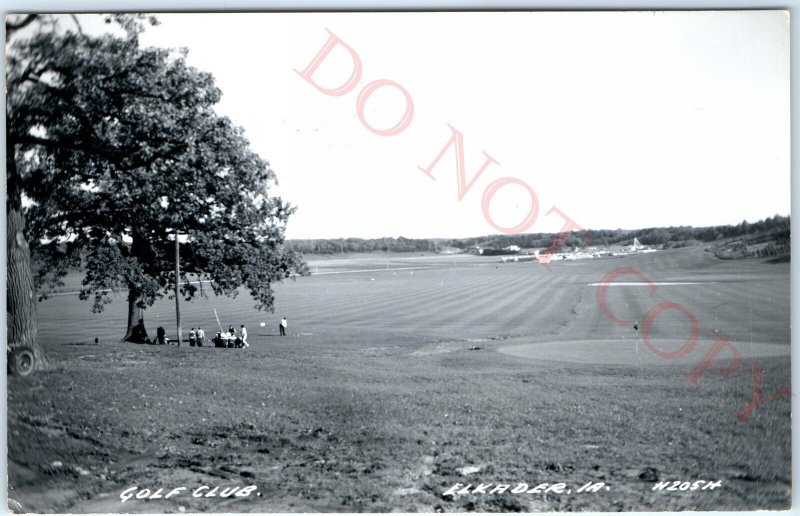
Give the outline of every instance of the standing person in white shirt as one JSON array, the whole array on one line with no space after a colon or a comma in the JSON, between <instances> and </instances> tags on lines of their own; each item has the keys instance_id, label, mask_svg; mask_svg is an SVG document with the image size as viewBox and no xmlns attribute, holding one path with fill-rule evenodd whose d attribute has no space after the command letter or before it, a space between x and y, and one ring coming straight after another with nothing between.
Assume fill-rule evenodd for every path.
<instances>
[{"instance_id":1,"label":"standing person in white shirt","mask_svg":"<svg viewBox=\"0 0 800 516\"><path fill-rule=\"evenodd\" d=\"M281 321L279 326L280 330L280 335L285 337L286 333L286 328L288 327L288 323L286 317L284 316Z\"/></svg>"},{"instance_id":2,"label":"standing person in white shirt","mask_svg":"<svg viewBox=\"0 0 800 516\"><path fill-rule=\"evenodd\" d=\"M202 327L198 327L197 334L196 333L197 339L197 346L202 347L204 343L205 335L205 333Z\"/></svg>"},{"instance_id":3,"label":"standing person in white shirt","mask_svg":"<svg viewBox=\"0 0 800 516\"><path fill-rule=\"evenodd\" d=\"M240 338L242 343L242 347L246 348L249 347L249 343L247 341L247 331L245 325L241 325L240 336Z\"/></svg>"}]
</instances>

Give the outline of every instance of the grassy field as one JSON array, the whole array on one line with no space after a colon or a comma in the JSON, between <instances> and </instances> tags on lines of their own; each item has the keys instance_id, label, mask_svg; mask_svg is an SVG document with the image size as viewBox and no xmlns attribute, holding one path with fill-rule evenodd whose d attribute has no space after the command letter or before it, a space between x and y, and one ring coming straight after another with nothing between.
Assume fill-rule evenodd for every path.
<instances>
[{"instance_id":1,"label":"grassy field","mask_svg":"<svg viewBox=\"0 0 800 516\"><path fill-rule=\"evenodd\" d=\"M41 336L53 367L40 375L8 379L9 497L35 512L466 511L786 509L790 500L790 403L787 397L757 406L745 425L732 414L748 405L753 377L748 359L753 356L764 370L763 397L790 383L789 263L768 264L758 260L721 261L697 248L622 257L552 264L550 271L534 263L500 264L494 259L471 257L367 255L311 262L315 275L276 285L276 313L257 313L250 298L202 300L182 306L183 326L216 330L215 307L223 325L247 325L252 346L245 350L120 344L126 317L123 295L98 316L73 295L56 296L40 304ZM646 287L621 286L608 289L608 308L620 318L640 320L658 302L681 303L697 317L700 343L694 353L674 362L653 355L629 327L612 324L598 307L596 285L606 273L621 267L634 267L661 284L653 298ZM716 331L742 351L746 359L740 371L725 378L708 370L697 387L685 376L702 358ZM453 484L566 483L571 493L442 495ZM672 311L663 313L652 328L652 342L665 350L677 349L688 335L687 319ZM190 492L166 499L120 501L120 492L134 486L151 489L187 486ZM258 486L256 494L244 497L193 497L190 490L200 486ZM146 313L149 332L162 324L174 336L174 301L164 299ZM690 481L722 480L721 487L703 491L652 491L655 481ZM283 314L289 319L289 337L279 338L276 325ZM576 492L586 482L605 484L598 492Z\"/></svg>"}]
</instances>

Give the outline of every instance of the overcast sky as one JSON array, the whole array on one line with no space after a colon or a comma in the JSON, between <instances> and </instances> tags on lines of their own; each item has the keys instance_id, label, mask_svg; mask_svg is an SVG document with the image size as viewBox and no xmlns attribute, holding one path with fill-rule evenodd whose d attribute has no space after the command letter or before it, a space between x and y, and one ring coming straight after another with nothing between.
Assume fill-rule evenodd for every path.
<instances>
[{"instance_id":1,"label":"overcast sky","mask_svg":"<svg viewBox=\"0 0 800 516\"><path fill-rule=\"evenodd\" d=\"M565 222L553 206L584 227L593 229L738 223L790 212L789 19L784 11L743 12L481 13L160 14L161 24L144 33L143 44L189 48L188 62L213 74L224 95L218 111L244 127L254 149L269 161L279 177L279 195L299 208L288 225L288 238L382 237L466 237L499 232L492 225L512 227L531 220L531 190L538 200L538 216L525 232L557 232ZM404 87L414 106L407 128L392 136L375 135L360 121L356 103L366 84L385 78ZM351 47L362 63L361 79L349 93L332 97L316 89L295 70L304 71L329 39L327 29ZM406 113L406 98L394 87L381 87L365 97L364 119L375 128L390 128ZM428 178L418 167L427 168L452 137L449 123L463 135L466 181L471 180L490 155L497 163L490 163L459 202L455 147L449 147ZM335 88L348 81L354 60L342 46L335 47L312 77L322 87ZM485 214L481 201L490 184L503 177L515 180L497 189Z\"/></svg>"}]
</instances>

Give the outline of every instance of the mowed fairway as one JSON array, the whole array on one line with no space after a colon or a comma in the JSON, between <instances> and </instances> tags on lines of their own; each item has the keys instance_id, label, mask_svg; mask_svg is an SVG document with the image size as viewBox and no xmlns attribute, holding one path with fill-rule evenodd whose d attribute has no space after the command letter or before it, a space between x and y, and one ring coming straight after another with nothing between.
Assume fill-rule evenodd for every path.
<instances>
[{"instance_id":1,"label":"mowed fairway","mask_svg":"<svg viewBox=\"0 0 800 516\"><path fill-rule=\"evenodd\" d=\"M732 415L748 406L753 382L751 359L766 373L761 387L764 398L790 383L789 264L757 261L721 261L697 248L615 258L553 263L549 269L533 263L499 264L497 259L466 257L363 256L312 262L316 275L276 285L276 313L258 313L248 295L181 304L184 331L202 324L209 336L216 330L215 307L224 326L247 324L252 348L240 350L120 344L126 318L123 294L98 316L73 295L56 296L40 304L41 335L54 367L31 378L9 378L9 495L30 511L109 512L389 511L485 511L786 509L790 499L790 401L784 397L756 407L744 423ZM611 286L606 306L617 318L643 321L646 312L661 301L681 304L697 318L699 345L679 360L662 359L637 338L631 324L616 325L599 309L596 283L616 268L635 268L659 285L653 296L647 286ZM167 499L120 501L122 489L252 485L261 494L241 498L193 497L188 493ZM566 483L571 493L441 495L454 484ZM664 311L652 326L650 343L663 352L674 352L690 335L690 325L683 313ZM713 371L733 364L724 351L695 386L687 377L709 349L716 331L744 354L740 370L724 377ZM161 324L174 336L174 301L164 299L146 313L150 334ZM721 480L723 486L707 491L652 491L655 481L690 481ZM277 337L277 322L283 314L289 319L289 337ZM598 493L576 492L586 482L604 482ZM637 276L624 276L618 282L643 281Z\"/></svg>"}]
</instances>

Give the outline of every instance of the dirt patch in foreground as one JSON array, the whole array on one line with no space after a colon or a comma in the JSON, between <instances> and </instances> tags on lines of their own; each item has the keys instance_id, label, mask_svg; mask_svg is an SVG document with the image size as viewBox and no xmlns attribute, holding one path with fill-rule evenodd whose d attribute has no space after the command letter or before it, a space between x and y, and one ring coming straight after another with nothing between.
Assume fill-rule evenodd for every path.
<instances>
[{"instance_id":1,"label":"dirt patch in foreground","mask_svg":"<svg viewBox=\"0 0 800 516\"><path fill-rule=\"evenodd\" d=\"M224 350L123 345L47 346L55 368L27 378L8 379L9 496L29 511L46 512L457 511L649 510L786 509L790 498L790 421L788 400L776 400L755 409L747 427L730 414L747 403L751 379L745 372L730 378L708 376L700 390L687 381L680 366L638 368L524 363L495 351L503 342L439 342L406 336L366 335L362 332L327 336L325 342L303 338L254 342L250 350ZM565 483L572 493L443 495L453 484L519 484ZM660 480L722 480L723 488L702 492L655 492L651 487ZM152 489L186 486L189 491L166 499L121 501L120 493L131 487ZM777 356L761 361L770 370L763 387L766 394L789 382L789 361ZM248 497L192 497L191 491L203 485L222 488L256 485L258 490ZM607 486L595 493L576 493L586 482Z\"/></svg>"}]
</instances>

